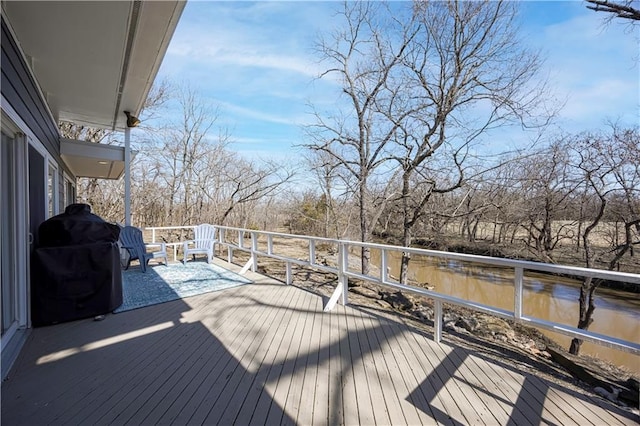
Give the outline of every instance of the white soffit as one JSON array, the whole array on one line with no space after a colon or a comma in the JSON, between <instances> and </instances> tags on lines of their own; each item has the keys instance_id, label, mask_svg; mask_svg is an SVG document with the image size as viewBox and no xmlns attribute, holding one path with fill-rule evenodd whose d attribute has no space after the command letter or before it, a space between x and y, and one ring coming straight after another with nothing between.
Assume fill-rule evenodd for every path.
<instances>
[{"instance_id":1,"label":"white soffit","mask_svg":"<svg viewBox=\"0 0 640 426\"><path fill-rule=\"evenodd\" d=\"M159 1L3 1L3 9L56 120L62 120L93 127L122 130L127 126L123 111L128 110L135 115L139 114L156 75L185 4L184 1L167 0Z\"/></svg>"},{"instance_id":2,"label":"white soffit","mask_svg":"<svg viewBox=\"0 0 640 426\"><path fill-rule=\"evenodd\" d=\"M76 177L82 177L108 179L118 179L123 175L125 165L124 158L124 147L69 139L61 138L60 143L61 157ZM131 152L132 160L136 152Z\"/></svg>"}]
</instances>

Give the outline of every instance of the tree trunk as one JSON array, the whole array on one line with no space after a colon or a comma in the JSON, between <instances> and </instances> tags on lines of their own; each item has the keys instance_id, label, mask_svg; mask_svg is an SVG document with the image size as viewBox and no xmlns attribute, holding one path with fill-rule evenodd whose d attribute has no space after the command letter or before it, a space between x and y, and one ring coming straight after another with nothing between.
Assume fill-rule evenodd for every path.
<instances>
[{"instance_id":1,"label":"tree trunk","mask_svg":"<svg viewBox=\"0 0 640 426\"><path fill-rule=\"evenodd\" d=\"M403 247L410 247L412 238L411 231L412 224L410 220L410 208L409 203L410 191L409 172L405 169L403 176L402 196L403 218ZM403 252L401 260L400 275L399 279L401 284L406 284L407 280L408 268L411 256L411 254L407 252Z\"/></svg>"},{"instance_id":2,"label":"tree trunk","mask_svg":"<svg viewBox=\"0 0 640 426\"><path fill-rule=\"evenodd\" d=\"M401 260L400 275L399 279L401 284L406 284L408 275L408 269L411 257L411 253L407 252L403 252ZM403 247L410 247L412 239L410 226L409 228L405 222L403 234Z\"/></svg>"},{"instance_id":3,"label":"tree trunk","mask_svg":"<svg viewBox=\"0 0 640 426\"><path fill-rule=\"evenodd\" d=\"M368 242L370 232L367 217L366 189L363 181L361 182L359 194L360 196L360 218L361 240L363 242ZM361 270L362 274L367 275L370 269L370 247L361 247Z\"/></svg>"},{"instance_id":4,"label":"tree trunk","mask_svg":"<svg viewBox=\"0 0 640 426\"><path fill-rule=\"evenodd\" d=\"M594 295L595 291L599 285L599 280L593 280L590 276L584 280L580 290L579 305L579 319L577 327L586 331L593 321L593 314L595 310L595 297ZM575 337L571 342L569 353L576 355L579 353L583 341Z\"/></svg>"}]
</instances>

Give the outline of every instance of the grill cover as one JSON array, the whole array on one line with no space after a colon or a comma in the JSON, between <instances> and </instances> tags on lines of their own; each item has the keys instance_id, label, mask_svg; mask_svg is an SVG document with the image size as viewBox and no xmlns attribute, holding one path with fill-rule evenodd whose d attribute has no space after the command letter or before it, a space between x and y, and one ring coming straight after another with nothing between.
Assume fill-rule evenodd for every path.
<instances>
[{"instance_id":1,"label":"grill cover","mask_svg":"<svg viewBox=\"0 0 640 426\"><path fill-rule=\"evenodd\" d=\"M108 313L122 304L122 280L119 248L117 243L120 230L118 226L107 222L91 212L90 206L84 204L72 204L66 208L64 213L53 217L42 223L38 229L37 247L33 252L31 282L32 326L39 326L85 318Z\"/></svg>"}]
</instances>

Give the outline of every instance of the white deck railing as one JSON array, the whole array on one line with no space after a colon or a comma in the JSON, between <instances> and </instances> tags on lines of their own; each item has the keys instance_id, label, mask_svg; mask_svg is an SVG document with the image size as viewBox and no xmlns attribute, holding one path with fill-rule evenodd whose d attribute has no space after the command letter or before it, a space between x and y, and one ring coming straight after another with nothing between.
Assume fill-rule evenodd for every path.
<instances>
[{"instance_id":1,"label":"white deck railing","mask_svg":"<svg viewBox=\"0 0 640 426\"><path fill-rule=\"evenodd\" d=\"M559 333L638 355L640 354L640 344L558 323L539 318L523 315L523 304L527 303L523 295L523 279L525 270L594 278L640 285L640 275L576 267L446 252L370 243L359 242L219 226L215 226L218 231L218 245L227 248L227 262L233 263L233 251L242 251L250 254L250 259L242 269L242 274L250 268L256 272L258 257L263 256L286 262L286 284L292 284L292 264L337 274L338 282L336 289L323 310L331 310L339 300L345 305L348 303L348 286L347 281L349 277L425 296L434 300L434 339L439 342L442 337L443 303L448 303ZM428 289L401 284L388 275L388 257L391 252L403 252L442 259L469 262L476 264L497 266L512 269L514 273L514 297L513 310L502 309L444 294ZM366 247L379 250L381 254L381 263L376 275L366 275L350 270L349 265L350 248ZM289 256L282 251L274 250L274 240L293 240L304 241L308 247L308 256L302 259ZM316 248L319 244L328 245L336 250L338 261L336 267L318 263L316 259ZM196 227L150 227L145 229L152 232L152 242L157 242L157 231L180 229L190 230ZM180 242L166 242L173 247L175 262Z\"/></svg>"}]
</instances>

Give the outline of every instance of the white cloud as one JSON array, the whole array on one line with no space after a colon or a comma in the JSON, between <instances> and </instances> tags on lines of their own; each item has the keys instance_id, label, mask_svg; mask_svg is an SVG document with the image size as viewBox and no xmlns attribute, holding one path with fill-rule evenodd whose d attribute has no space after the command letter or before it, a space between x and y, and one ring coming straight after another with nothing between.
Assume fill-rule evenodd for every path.
<instances>
[{"instance_id":1,"label":"white cloud","mask_svg":"<svg viewBox=\"0 0 640 426\"><path fill-rule=\"evenodd\" d=\"M638 31L629 34L628 27L617 24L603 25L602 16L583 8L578 15L570 19L546 27L542 33L532 41L542 46L548 57L546 65L559 97L567 99L566 107L561 111L561 118L567 118L576 129L566 129L571 131L601 127L606 119L619 117L624 123L637 124L639 110L640 78L638 67Z\"/></svg>"},{"instance_id":2,"label":"white cloud","mask_svg":"<svg viewBox=\"0 0 640 426\"><path fill-rule=\"evenodd\" d=\"M306 77L316 77L319 71L309 56L309 46L312 39L313 29L310 24L321 25L315 7L309 7L307 2L304 7L296 7L294 3L286 2L270 2L227 4L218 2L206 3L195 2L191 7L198 12L185 16L179 25L179 29L169 47L168 54L217 68L230 67L264 68L299 74ZM274 19L287 23L286 27L280 26Z\"/></svg>"},{"instance_id":3,"label":"white cloud","mask_svg":"<svg viewBox=\"0 0 640 426\"><path fill-rule=\"evenodd\" d=\"M225 113L229 113L235 115L242 116L242 117L271 123L289 125L299 125L305 122L302 115L288 116L282 113L279 114L274 112L265 112L261 110L245 107L220 100L216 101L221 107Z\"/></svg>"},{"instance_id":4,"label":"white cloud","mask_svg":"<svg viewBox=\"0 0 640 426\"><path fill-rule=\"evenodd\" d=\"M333 5L325 2L195 2L188 3L161 70L163 74L190 81L193 85L202 89L201 94L221 106L221 112L243 150L291 150L291 144L298 141L299 127L312 121L306 101L311 101L320 112L331 112L341 103L334 76L314 81L321 68L311 50L316 32L330 30L337 22L332 14ZM526 2L531 12L523 17L523 23L530 33L523 40L541 49L547 58L545 69L551 77L552 97L568 100L560 118L564 130L573 132L600 127L607 118L637 121L639 90L637 35L625 32L625 28L614 25L602 27L602 15L587 10L580 2ZM517 129L512 129L514 142L523 139Z\"/></svg>"},{"instance_id":5,"label":"white cloud","mask_svg":"<svg viewBox=\"0 0 640 426\"><path fill-rule=\"evenodd\" d=\"M236 44L233 49L213 44L198 46L183 40L178 40L170 48L168 53L183 58L187 58L191 62L197 62L204 66L210 66L220 69L227 67L233 67L236 72L238 67L257 68L264 68L294 73L311 78L318 76L320 70L311 63L309 59L295 52L289 55L264 53L259 46L241 45ZM194 36L206 42L206 35Z\"/></svg>"},{"instance_id":6,"label":"white cloud","mask_svg":"<svg viewBox=\"0 0 640 426\"><path fill-rule=\"evenodd\" d=\"M596 126L600 126L604 120L609 118L638 119L639 105L637 95L635 99L621 94L638 94L638 84L622 80L612 79L610 80L602 80L570 93L567 104L563 112L563 116L575 120L581 120L587 117L602 117L599 123L592 123Z\"/></svg>"}]
</instances>

